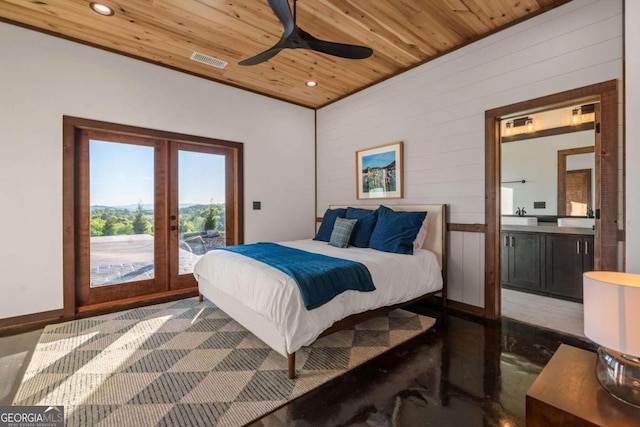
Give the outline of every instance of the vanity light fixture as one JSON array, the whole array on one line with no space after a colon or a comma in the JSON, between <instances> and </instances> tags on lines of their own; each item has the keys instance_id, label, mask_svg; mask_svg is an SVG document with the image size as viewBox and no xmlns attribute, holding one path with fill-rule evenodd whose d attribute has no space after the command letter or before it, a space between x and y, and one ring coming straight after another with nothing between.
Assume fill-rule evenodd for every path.
<instances>
[{"instance_id":1,"label":"vanity light fixture","mask_svg":"<svg viewBox=\"0 0 640 427\"><path fill-rule=\"evenodd\" d=\"M534 130L533 123L533 119L530 117L521 117L510 120L505 123L505 136L510 136L513 134L519 134L525 132L533 132ZM524 130L520 130L516 129L524 126L526 126Z\"/></svg>"},{"instance_id":2,"label":"vanity light fixture","mask_svg":"<svg viewBox=\"0 0 640 427\"><path fill-rule=\"evenodd\" d=\"M112 8L108 6L101 3L95 2L90 2L90 8L95 12L101 15L106 16L113 16L115 12Z\"/></svg>"},{"instance_id":3,"label":"vanity light fixture","mask_svg":"<svg viewBox=\"0 0 640 427\"><path fill-rule=\"evenodd\" d=\"M528 117L526 120L526 128L527 132L533 132L534 130L533 119Z\"/></svg>"},{"instance_id":4,"label":"vanity light fixture","mask_svg":"<svg viewBox=\"0 0 640 427\"><path fill-rule=\"evenodd\" d=\"M304 84L308 87L315 87L319 84L315 81L309 80L311 81L308 81Z\"/></svg>"},{"instance_id":5,"label":"vanity light fixture","mask_svg":"<svg viewBox=\"0 0 640 427\"><path fill-rule=\"evenodd\" d=\"M577 107L572 110L571 117L571 123L572 125L576 125L580 123L582 118L582 114L581 107Z\"/></svg>"},{"instance_id":6,"label":"vanity light fixture","mask_svg":"<svg viewBox=\"0 0 640 427\"><path fill-rule=\"evenodd\" d=\"M513 123L512 121L507 121L505 124L505 134L506 136L510 136L511 135L511 131Z\"/></svg>"}]
</instances>

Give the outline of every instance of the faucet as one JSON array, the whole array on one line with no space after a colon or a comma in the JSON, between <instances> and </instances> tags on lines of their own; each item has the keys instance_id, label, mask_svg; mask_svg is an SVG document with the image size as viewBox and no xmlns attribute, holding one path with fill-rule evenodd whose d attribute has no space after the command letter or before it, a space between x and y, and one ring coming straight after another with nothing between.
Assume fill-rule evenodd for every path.
<instances>
[{"instance_id":1,"label":"faucet","mask_svg":"<svg viewBox=\"0 0 640 427\"><path fill-rule=\"evenodd\" d=\"M518 208L515 213L516 215L521 216L522 216L526 215L526 211L524 207L518 207Z\"/></svg>"}]
</instances>

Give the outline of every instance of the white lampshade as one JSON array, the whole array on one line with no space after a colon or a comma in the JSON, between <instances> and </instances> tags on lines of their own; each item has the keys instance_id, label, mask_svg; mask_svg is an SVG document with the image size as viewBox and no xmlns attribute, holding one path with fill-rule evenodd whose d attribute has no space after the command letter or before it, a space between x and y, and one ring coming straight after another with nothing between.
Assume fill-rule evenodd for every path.
<instances>
[{"instance_id":1,"label":"white lampshade","mask_svg":"<svg viewBox=\"0 0 640 427\"><path fill-rule=\"evenodd\" d=\"M584 273L583 280L584 304L584 332L586 337L603 347L611 349L627 355L640 356L640 274L598 271Z\"/></svg>"}]
</instances>

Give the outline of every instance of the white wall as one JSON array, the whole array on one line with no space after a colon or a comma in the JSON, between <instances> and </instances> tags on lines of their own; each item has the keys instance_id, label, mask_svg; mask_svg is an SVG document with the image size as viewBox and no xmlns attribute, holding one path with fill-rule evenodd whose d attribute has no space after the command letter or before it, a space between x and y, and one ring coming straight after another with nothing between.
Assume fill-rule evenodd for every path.
<instances>
[{"instance_id":1,"label":"white wall","mask_svg":"<svg viewBox=\"0 0 640 427\"><path fill-rule=\"evenodd\" d=\"M354 154L356 150L402 140L405 148L405 197L400 203L449 203L451 223L484 223L484 112L490 109L574 88L622 77L622 0L575 0L567 4L495 34L328 106L318 111L318 216L331 204L355 204ZM450 232L449 293L454 300L483 307L482 291L483 281L465 279L484 276L483 234L459 237Z\"/></svg>"},{"instance_id":2,"label":"white wall","mask_svg":"<svg viewBox=\"0 0 640 427\"><path fill-rule=\"evenodd\" d=\"M626 88L625 92L626 108L626 117L630 119L626 121L626 194L626 271L640 274L640 169L637 164L640 157L640 114L640 24L640 3L636 0L625 0L625 36Z\"/></svg>"},{"instance_id":3,"label":"white wall","mask_svg":"<svg viewBox=\"0 0 640 427\"><path fill-rule=\"evenodd\" d=\"M557 200L557 177L558 151L577 147L593 146L595 142L594 130L591 130L510 142L501 144L501 157L502 181L520 181L524 179L526 183L503 183L501 187L512 189L513 193L512 205L507 207L503 198L501 214L514 214L517 207L524 207L528 215L558 215ZM575 158L581 155L573 155L567 157L567 170L580 169L584 162L578 163ZM546 209L534 209L533 204L537 201L546 202ZM585 168L594 169L595 165L592 154L592 162ZM594 185L595 174L592 173L592 189Z\"/></svg>"},{"instance_id":4,"label":"white wall","mask_svg":"<svg viewBox=\"0 0 640 427\"><path fill-rule=\"evenodd\" d=\"M312 237L314 229L314 111L138 61L3 23L0 23L0 201L0 222L3 226L0 242L0 318L4 318L62 308L62 116L67 115L240 142L244 143L245 223L245 241L284 240ZM262 211L251 211L252 200L262 200Z\"/></svg>"}]
</instances>

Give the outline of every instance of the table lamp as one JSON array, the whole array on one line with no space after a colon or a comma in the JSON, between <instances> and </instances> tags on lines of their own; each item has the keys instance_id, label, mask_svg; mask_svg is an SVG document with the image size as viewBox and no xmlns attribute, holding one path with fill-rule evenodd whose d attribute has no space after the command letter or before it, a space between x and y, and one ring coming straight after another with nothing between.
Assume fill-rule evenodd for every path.
<instances>
[{"instance_id":1,"label":"table lamp","mask_svg":"<svg viewBox=\"0 0 640 427\"><path fill-rule=\"evenodd\" d=\"M596 365L596 376L599 382L612 396L636 407L640 406L640 275L617 272L598 271L583 273L584 306L584 332L587 337L598 345Z\"/></svg>"}]
</instances>

